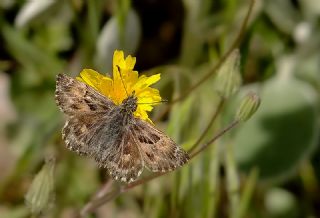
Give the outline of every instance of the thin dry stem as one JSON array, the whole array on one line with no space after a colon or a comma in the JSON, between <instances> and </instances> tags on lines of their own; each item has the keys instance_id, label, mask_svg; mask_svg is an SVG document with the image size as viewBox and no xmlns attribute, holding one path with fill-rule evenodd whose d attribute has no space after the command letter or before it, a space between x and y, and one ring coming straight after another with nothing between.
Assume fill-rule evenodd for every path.
<instances>
[{"instance_id":1,"label":"thin dry stem","mask_svg":"<svg viewBox=\"0 0 320 218\"><path fill-rule=\"evenodd\" d=\"M79 215L80 217L84 217L88 214L92 212L97 208L107 202L115 198L121 194L121 188L117 187L119 188L109 191L111 190L113 181L112 180L108 180L103 186L94 196L81 210Z\"/></svg>"}]
</instances>

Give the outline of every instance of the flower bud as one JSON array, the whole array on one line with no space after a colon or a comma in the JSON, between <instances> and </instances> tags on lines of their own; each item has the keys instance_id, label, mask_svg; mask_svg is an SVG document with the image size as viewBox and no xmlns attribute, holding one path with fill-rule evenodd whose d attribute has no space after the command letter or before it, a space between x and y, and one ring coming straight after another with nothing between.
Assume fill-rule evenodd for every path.
<instances>
[{"instance_id":1,"label":"flower bud","mask_svg":"<svg viewBox=\"0 0 320 218\"><path fill-rule=\"evenodd\" d=\"M33 180L31 185L26 195L25 196L25 200L26 204L31 211L32 214L39 214L45 210L46 209L47 209L53 199L54 181L54 171L55 163L54 159L48 159L40 171L35 177Z\"/></svg>"},{"instance_id":2,"label":"flower bud","mask_svg":"<svg viewBox=\"0 0 320 218\"><path fill-rule=\"evenodd\" d=\"M224 98L228 98L234 94L238 91L241 85L242 81L240 71L240 54L238 49L237 49L232 52L224 62L218 71L215 80L215 88L218 93Z\"/></svg>"},{"instance_id":3,"label":"flower bud","mask_svg":"<svg viewBox=\"0 0 320 218\"><path fill-rule=\"evenodd\" d=\"M252 115L256 112L260 105L260 98L257 94L253 92L249 92L242 100L240 104L240 106L236 114L236 119L240 121L246 121L251 118Z\"/></svg>"}]
</instances>

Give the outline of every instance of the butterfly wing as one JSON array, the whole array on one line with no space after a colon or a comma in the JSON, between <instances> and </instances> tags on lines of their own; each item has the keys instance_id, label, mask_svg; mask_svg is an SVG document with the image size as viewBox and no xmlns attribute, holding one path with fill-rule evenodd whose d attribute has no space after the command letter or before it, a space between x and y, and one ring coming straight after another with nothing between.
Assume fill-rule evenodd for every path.
<instances>
[{"instance_id":1,"label":"butterfly wing","mask_svg":"<svg viewBox=\"0 0 320 218\"><path fill-rule=\"evenodd\" d=\"M81 155L89 155L93 153L96 148L88 143L93 139L95 133L98 132L102 124L100 122L100 118L99 114L82 114L75 116L69 117L64 126L62 130L62 138L65 142L67 148Z\"/></svg>"},{"instance_id":2,"label":"butterfly wing","mask_svg":"<svg viewBox=\"0 0 320 218\"><path fill-rule=\"evenodd\" d=\"M125 123L131 123L133 116L126 116L123 112L122 107L118 106L111 110L110 114L101 116L99 121L100 125L92 135L90 139L86 142L88 146L92 148L92 152L91 155L101 167L107 168L108 172L115 180L119 180L125 182L131 182L137 179L143 170L144 164L141 155L132 135L129 127L131 127Z\"/></svg>"},{"instance_id":3,"label":"butterfly wing","mask_svg":"<svg viewBox=\"0 0 320 218\"><path fill-rule=\"evenodd\" d=\"M162 171L161 172L171 171L185 164L189 159L188 153L186 152L169 137L149 123L141 119L135 118L135 123L131 127L131 131L135 141L138 146L143 160L146 167L150 170L154 172Z\"/></svg>"},{"instance_id":4,"label":"butterfly wing","mask_svg":"<svg viewBox=\"0 0 320 218\"><path fill-rule=\"evenodd\" d=\"M82 155L87 155L91 153L93 148L89 146L88 143L101 126L100 118L103 116L107 117L108 113L110 113L111 109L115 107L114 103L110 100L103 96L91 87L73 78L63 74L58 74L56 82L56 86L55 99L58 106L68 117L62 132L63 140L65 141L67 148Z\"/></svg>"},{"instance_id":5,"label":"butterfly wing","mask_svg":"<svg viewBox=\"0 0 320 218\"><path fill-rule=\"evenodd\" d=\"M112 101L103 96L93 88L75 79L59 73L57 77L55 98L58 106L68 117L62 132L63 139L69 149L83 155L88 155L94 158L99 165L108 169L111 176L115 179L127 182L135 180L141 173L143 169L143 161L136 145L129 131L126 131L119 123L123 118Z\"/></svg>"},{"instance_id":6,"label":"butterfly wing","mask_svg":"<svg viewBox=\"0 0 320 218\"><path fill-rule=\"evenodd\" d=\"M56 86L55 97L56 103L62 112L70 116L76 116L80 114L86 113L101 112L107 112L111 110L115 106L113 102L98 92L93 88L88 85L73 78L63 74L58 74L56 81Z\"/></svg>"},{"instance_id":7,"label":"butterfly wing","mask_svg":"<svg viewBox=\"0 0 320 218\"><path fill-rule=\"evenodd\" d=\"M123 117L115 108L108 114L90 114L90 116L85 114L72 117L66 122L66 125L63 129L63 138L68 148L80 154L93 157L100 167L106 168L110 174L115 180L119 180L125 182L131 182L137 179L142 172L144 164L138 148L129 130L118 123L122 122Z\"/></svg>"},{"instance_id":8,"label":"butterfly wing","mask_svg":"<svg viewBox=\"0 0 320 218\"><path fill-rule=\"evenodd\" d=\"M107 168L109 173L115 180L119 180L125 182L131 182L135 180L139 177L143 170L144 164L141 155L132 135L126 128L123 131L114 137L110 137L109 141L101 140L101 142L104 141L104 143L98 146L101 150L94 155L95 160L99 163L100 166Z\"/></svg>"}]
</instances>

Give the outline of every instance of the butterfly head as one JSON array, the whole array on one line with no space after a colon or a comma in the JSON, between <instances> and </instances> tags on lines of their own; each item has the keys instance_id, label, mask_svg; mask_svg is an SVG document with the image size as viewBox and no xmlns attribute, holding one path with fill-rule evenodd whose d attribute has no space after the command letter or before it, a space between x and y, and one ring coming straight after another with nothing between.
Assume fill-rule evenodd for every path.
<instances>
[{"instance_id":1,"label":"butterfly head","mask_svg":"<svg viewBox=\"0 0 320 218\"><path fill-rule=\"evenodd\" d=\"M127 111L128 112L132 113L136 111L137 107L137 97L133 94L131 95L127 98L123 100L122 105L123 109Z\"/></svg>"}]
</instances>

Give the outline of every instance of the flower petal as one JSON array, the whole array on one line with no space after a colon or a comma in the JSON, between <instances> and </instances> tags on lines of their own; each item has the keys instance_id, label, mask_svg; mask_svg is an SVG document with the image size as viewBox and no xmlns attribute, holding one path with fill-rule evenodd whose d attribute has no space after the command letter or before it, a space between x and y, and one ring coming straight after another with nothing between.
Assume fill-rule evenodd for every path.
<instances>
[{"instance_id":1,"label":"flower petal","mask_svg":"<svg viewBox=\"0 0 320 218\"><path fill-rule=\"evenodd\" d=\"M137 110L134 113L135 116L152 123L148 116L147 112L152 110L154 106L161 101L161 97L158 90L149 86L155 83L160 80L160 73L149 77L143 75L139 77L138 72L133 70L134 66L136 62L136 58L129 55L124 60L124 52L120 50L115 50L113 57L113 79L102 75L95 71L91 69L85 69L80 73L80 77L76 77L80 81L86 83L94 88L98 91L112 100L117 105L121 104L123 100L129 97L134 92L138 100Z\"/></svg>"},{"instance_id":2,"label":"flower petal","mask_svg":"<svg viewBox=\"0 0 320 218\"><path fill-rule=\"evenodd\" d=\"M80 73L80 77L82 78L84 82L91 86L95 88L97 88L96 86L99 82L100 84L100 78L101 80L103 76L97 72L91 69L83 69Z\"/></svg>"},{"instance_id":3,"label":"flower petal","mask_svg":"<svg viewBox=\"0 0 320 218\"><path fill-rule=\"evenodd\" d=\"M153 75L147 78L146 83L148 86L149 86L159 81L161 77L160 74L156 74L154 75Z\"/></svg>"},{"instance_id":4,"label":"flower petal","mask_svg":"<svg viewBox=\"0 0 320 218\"><path fill-rule=\"evenodd\" d=\"M112 96L113 88L113 83L112 79L106 76L104 76L97 72L91 69L85 69L81 71L80 74L81 77L78 77L78 80L86 83L94 88L100 92L104 95L109 97Z\"/></svg>"},{"instance_id":5,"label":"flower petal","mask_svg":"<svg viewBox=\"0 0 320 218\"><path fill-rule=\"evenodd\" d=\"M135 113L134 111L134 115L139 118L147 121L151 123L153 123L148 117L148 115L146 111L141 108L138 107L136 111Z\"/></svg>"},{"instance_id":6,"label":"flower petal","mask_svg":"<svg viewBox=\"0 0 320 218\"><path fill-rule=\"evenodd\" d=\"M125 68L131 70L133 70L134 66L136 62L136 58L131 56L132 55L130 55L126 57L125 62L125 66L126 64Z\"/></svg>"},{"instance_id":7,"label":"flower petal","mask_svg":"<svg viewBox=\"0 0 320 218\"><path fill-rule=\"evenodd\" d=\"M127 88L123 86L126 84L124 84L125 82L122 77L122 73L121 76L118 68L115 68L113 72L113 79L114 83L113 89L114 97L113 99L117 105L121 104L124 99L128 97L129 93L127 95Z\"/></svg>"},{"instance_id":8,"label":"flower petal","mask_svg":"<svg viewBox=\"0 0 320 218\"><path fill-rule=\"evenodd\" d=\"M158 74L148 77L144 75L140 76L137 82L134 87L134 89L142 89L147 87L155 83L160 80L160 74Z\"/></svg>"},{"instance_id":9,"label":"flower petal","mask_svg":"<svg viewBox=\"0 0 320 218\"><path fill-rule=\"evenodd\" d=\"M114 72L115 68L118 68L115 66L119 66L120 68L124 68L125 64L124 63L124 55L123 51L115 50L113 57L113 70Z\"/></svg>"}]
</instances>

